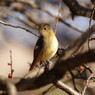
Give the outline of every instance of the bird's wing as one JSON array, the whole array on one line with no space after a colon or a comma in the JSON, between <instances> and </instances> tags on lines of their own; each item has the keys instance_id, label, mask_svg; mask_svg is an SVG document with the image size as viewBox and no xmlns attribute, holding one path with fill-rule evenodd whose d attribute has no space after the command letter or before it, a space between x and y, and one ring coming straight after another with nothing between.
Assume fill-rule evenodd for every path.
<instances>
[{"instance_id":1,"label":"bird's wing","mask_svg":"<svg viewBox=\"0 0 95 95\"><path fill-rule=\"evenodd\" d=\"M34 61L36 59L38 55L42 48L43 44L43 38L44 37L40 36L35 46L34 51Z\"/></svg>"},{"instance_id":2,"label":"bird's wing","mask_svg":"<svg viewBox=\"0 0 95 95\"><path fill-rule=\"evenodd\" d=\"M32 70L35 65L35 61L39 54L42 48L43 44L43 38L44 37L40 36L35 46L34 51L34 59L30 67L29 71L33 71Z\"/></svg>"}]
</instances>

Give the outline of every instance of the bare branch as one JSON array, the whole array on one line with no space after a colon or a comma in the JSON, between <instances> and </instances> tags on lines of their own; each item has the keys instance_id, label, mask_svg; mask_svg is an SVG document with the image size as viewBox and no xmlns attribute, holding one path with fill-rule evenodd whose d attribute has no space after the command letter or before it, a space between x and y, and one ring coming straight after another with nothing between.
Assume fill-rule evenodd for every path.
<instances>
[{"instance_id":1,"label":"bare branch","mask_svg":"<svg viewBox=\"0 0 95 95\"><path fill-rule=\"evenodd\" d=\"M46 85L50 83L52 83L57 79L59 80L60 79L64 76L65 72L69 69L69 70L73 69L78 66L81 65L82 65L87 62L94 62L95 60L95 50L91 50L83 53L81 54L77 54L76 56L72 57L71 57L74 53L78 52L77 51L80 47L81 46L84 44L91 35L92 34L95 32L95 25L93 25L91 29L81 35L80 38L79 38L70 45L69 46L66 50L64 55L61 58L57 57L56 57L51 60L53 62L53 66L55 63L55 66L48 71L44 71L43 67L39 69L40 68L36 68L36 70L35 68L36 74L33 75L35 76L31 76L31 75L30 73L30 78L26 77L24 79L22 78L17 78L16 80L14 79L10 79L10 81L13 81L19 91L25 90L36 89ZM1 90L3 88L1 87L0 87ZM38 72L41 74L36 73Z\"/></svg>"},{"instance_id":2,"label":"bare branch","mask_svg":"<svg viewBox=\"0 0 95 95\"><path fill-rule=\"evenodd\" d=\"M79 93L68 86L62 82L60 81L58 81L54 84L58 86L58 88L64 91L70 95L83 95Z\"/></svg>"},{"instance_id":3,"label":"bare branch","mask_svg":"<svg viewBox=\"0 0 95 95\"><path fill-rule=\"evenodd\" d=\"M8 80L5 78L0 76L0 83L2 86L2 88L4 88L8 95L17 95L17 91L16 88L13 83L12 83Z\"/></svg>"},{"instance_id":4,"label":"bare branch","mask_svg":"<svg viewBox=\"0 0 95 95\"><path fill-rule=\"evenodd\" d=\"M35 2L35 7L33 3L28 3L29 2L23 1L23 3L26 3L32 7L43 11L54 17L57 18L57 15L55 15L53 12L50 12L50 11L44 8L37 5ZM83 33L83 31L82 30L80 30L74 27L75 27L67 23L66 21L63 20L63 17L59 15L58 17L60 22L64 23L66 25L71 28L81 33ZM61 9L60 9L60 13L62 13ZM20 2L22 2L21 0ZM18 1L19 2L19 1ZM60 4L61 5L61 4ZM53 5L52 6L53 6Z\"/></svg>"},{"instance_id":5,"label":"bare branch","mask_svg":"<svg viewBox=\"0 0 95 95\"><path fill-rule=\"evenodd\" d=\"M71 25L62 19L59 18L59 22L60 21L67 26L76 31L80 33L84 33L84 31L80 30L77 28Z\"/></svg>"},{"instance_id":6,"label":"bare branch","mask_svg":"<svg viewBox=\"0 0 95 95\"><path fill-rule=\"evenodd\" d=\"M92 22L93 17L95 12L95 4L94 4L92 13L91 14L89 22L89 30L91 28ZM89 38L88 40L88 48L90 51L90 41L89 39L90 39L92 38Z\"/></svg>"},{"instance_id":7,"label":"bare branch","mask_svg":"<svg viewBox=\"0 0 95 95\"><path fill-rule=\"evenodd\" d=\"M89 24L89 28L91 28L91 24L95 11L95 5L94 5L92 10L93 10L90 17Z\"/></svg>"},{"instance_id":8,"label":"bare branch","mask_svg":"<svg viewBox=\"0 0 95 95\"><path fill-rule=\"evenodd\" d=\"M36 72L32 77L30 73L30 78L27 77L23 78L19 78L5 79L8 81L13 82L16 86L19 92L20 91L34 89L36 89L46 85L50 83L52 83L56 80L57 80L61 79L64 75L66 71L71 70L80 65L82 65L87 62L95 62L95 50L93 50L87 51L81 54L76 54L78 55L73 56L87 40L95 31L95 25L93 25L90 30L88 30L84 33L75 41L70 44L66 49L63 56L59 58L60 57L56 57L52 59L51 60L54 65L51 69L46 71L44 68L41 68L42 72L38 72L40 71L37 67L35 70ZM64 0L65 3L69 6L70 6L67 2L71 3L71 8L73 4L74 5L78 5L75 9L75 6L74 6L75 10L71 12L75 13L75 14L75 15L79 15L79 14L80 13L81 13L80 15L87 16L90 16L86 14L84 14L84 13L89 11L90 12L89 10L83 11L83 13L81 11L83 8L81 10L77 11L76 10L80 8L81 8L79 4L74 0L73 1L74 3L70 2L73 0ZM0 22L0 24L4 24L3 25L12 27L16 28L20 28L25 30L29 32L30 33L31 31L26 29L26 28L18 26L10 25L12 24L7 24L3 22ZM3 84L3 87L1 81L0 83L0 88L1 90L5 90L5 86ZM68 88L67 87L63 85L63 84L59 82L59 85L63 88L61 89L66 89ZM69 90L67 90L67 92L72 91L69 93L73 93L73 92L70 88ZM73 9L72 7L70 10ZM79 13L77 13L75 12L79 12ZM62 20L61 17L60 20ZM38 36L35 34L34 34L34 35ZM80 93L79 95L81 95Z\"/></svg>"},{"instance_id":9,"label":"bare branch","mask_svg":"<svg viewBox=\"0 0 95 95\"><path fill-rule=\"evenodd\" d=\"M33 2L28 1L24 1L18 0L20 1L16 1L18 2L29 6L35 9L41 10L49 14L49 15L54 17L57 18L57 15L55 15L55 12L51 12L46 8L44 8L38 5L35 1ZM61 22L71 28L77 31L78 32L83 33L83 31L78 29L75 27L69 24L65 21L64 22L63 17L61 17L65 15L62 15L62 10L61 8L60 13L62 16L60 16L60 14L58 17L60 22ZM38 21L34 21L34 19L32 20L32 16L29 15L31 14L26 12L28 11L24 11L24 13L22 14L26 15L30 20L31 18L31 22L32 21L37 24L40 24L36 22ZM23 10L23 8L21 9L19 9L19 11ZM53 5L52 4L52 6L53 6Z\"/></svg>"},{"instance_id":10,"label":"bare branch","mask_svg":"<svg viewBox=\"0 0 95 95\"><path fill-rule=\"evenodd\" d=\"M50 90L55 86L53 85L49 87L49 88L42 92L42 95L45 95L48 91L49 93L49 89Z\"/></svg>"},{"instance_id":11,"label":"bare branch","mask_svg":"<svg viewBox=\"0 0 95 95\"><path fill-rule=\"evenodd\" d=\"M60 79L64 76L65 72L69 69L69 70L73 69L78 66L81 65L82 65L86 62L95 62L95 50L90 50L92 51L88 51L82 54L80 54L73 58L70 58L66 60L61 63L56 63L60 65L55 65L55 66L52 70L48 71L46 71L41 75L40 75L37 77L31 76L31 78L17 78L7 79L10 80L10 82L13 82L16 86L18 91L28 90L35 89L42 87L50 83L52 83L57 79L59 80ZM0 82L0 89L3 90L5 89L1 84ZM55 61L55 63L57 59L55 60L53 61L52 59L53 63Z\"/></svg>"},{"instance_id":12,"label":"bare branch","mask_svg":"<svg viewBox=\"0 0 95 95\"><path fill-rule=\"evenodd\" d=\"M69 45L66 50L65 54L66 55L61 58L62 59L64 60L70 57L76 53L79 49L87 40L95 31L95 26L94 24L90 30L88 28L87 32L83 33L80 37L81 38L79 38ZM79 40L80 40L80 41L79 42Z\"/></svg>"},{"instance_id":13,"label":"bare branch","mask_svg":"<svg viewBox=\"0 0 95 95\"><path fill-rule=\"evenodd\" d=\"M89 77L86 82L86 84L82 92L82 95L86 95L85 94L89 81L95 74L92 73Z\"/></svg>"},{"instance_id":14,"label":"bare branch","mask_svg":"<svg viewBox=\"0 0 95 95\"><path fill-rule=\"evenodd\" d=\"M23 23L29 27L35 29L37 29L37 25L36 25L30 21L24 18L24 19L19 17L12 11L8 8L6 7L0 7L1 12L0 10L0 12L7 15L15 18Z\"/></svg>"},{"instance_id":15,"label":"bare branch","mask_svg":"<svg viewBox=\"0 0 95 95\"><path fill-rule=\"evenodd\" d=\"M78 0L63 0L63 1L69 8L73 15L83 16L91 18L90 17L93 10L92 9L83 7L80 5L79 4L77 1ZM94 14L93 19L95 19L95 15Z\"/></svg>"},{"instance_id":16,"label":"bare branch","mask_svg":"<svg viewBox=\"0 0 95 95\"><path fill-rule=\"evenodd\" d=\"M62 0L60 0L59 4L59 8L58 15L56 18L55 30L53 31L56 33L58 23L59 19L59 15L61 11Z\"/></svg>"},{"instance_id":17,"label":"bare branch","mask_svg":"<svg viewBox=\"0 0 95 95\"><path fill-rule=\"evenodd\" d=\"M39 37L38 35L27 29L21 26L17 26L5 23L1 21L0 20L0 24L2 24L6 26L14 27L15 28L19 28L24 30L30 33L31 33L36 36Z\"/></svg>"}]
</instances>

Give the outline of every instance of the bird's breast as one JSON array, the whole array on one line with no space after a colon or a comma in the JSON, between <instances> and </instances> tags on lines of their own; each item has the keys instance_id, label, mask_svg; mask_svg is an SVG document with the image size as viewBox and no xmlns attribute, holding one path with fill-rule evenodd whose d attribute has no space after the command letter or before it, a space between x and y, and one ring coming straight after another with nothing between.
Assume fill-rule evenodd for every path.
<instances>
[{"instance_id":1,"label":"bird's breast","mask_svg":"<svg viewBox=\"0 0 95 95\"><path fill-rule=\"evenodd\" d=\"M44 52L43 53L45 54L42 54L44 60L46 60L50 59L56 54L58 47L58 42L56 37L54 36L53 38L53 36L49 38L44 40L44 44L42 52L43 50Z\"/></svg>"}]
</instances>

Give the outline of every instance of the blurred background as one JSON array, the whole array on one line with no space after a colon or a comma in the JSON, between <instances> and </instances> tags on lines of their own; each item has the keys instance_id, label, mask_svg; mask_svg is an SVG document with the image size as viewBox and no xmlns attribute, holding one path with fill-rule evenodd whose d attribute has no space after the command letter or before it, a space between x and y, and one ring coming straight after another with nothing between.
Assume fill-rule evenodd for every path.
<instances>
[{"instance_id":1,"label":"blurred background","mask_svg":"<svg viewBox=\"0 0 95 95\"><path fill-rule=\"evenodd\" d=\"M30 65L28 64L31 64L33 59L33 50L35 45L38 38L38 37L22 29L13 27L7 26L0 24L0 75L7 77L11 71L10 66L8 63L11 63L11 60L10 55L11 57L10 50L12 54L12 64L14 72L13 73L13 77L23 77L28 71ZM14 2L14 0L1 0L0 3L0 21L3 21L4 23L11 24L16 26L20 26L24 27L29 30L38 35L40 35L39 34L35 28L36 26L44 23L48 23L49 24L55 29L56 19L55 19L58 14L59 10L59 6L60 0L18 0L18 2ZM89 27L89 22L90 18L85 17L81 16L75 16L73 17L68 7L62 2L61 7L61 11L59 15L63 20L64 22L63 22L59 21L57 27L57 31L56 29L57 35L56 33L59 43L59 47L64 48L65 48L82 34L82 32L85 32ZM47 89L51 84L47 86L37 90L31 91L20 92L17 94L22 95L20 94L27 95L41 95L43 91ZM55 94L60 95L67 95L65 92L55 87L53 87L47 94L47 95L51 95ZM90 0L76 0L80 3L79 4L85 7L92 8L93 5L92 4ZM71 82L71 77L68 72L63 80L64 82L65 83L71 87L73 87L72 80ZM93 85L91 84L88 89L86 95L95 95L95 91L94 90L95 85L93 82ZM77 84L78 89L81 91L83 89L83 85L86 83L82 81L84 80L77 80L76 84ZM69 24L75 28L67 27L69 26L64 23L65 22ZM94 48L94 41L91 42L91 47ZM89 66L94 70L93 65ZM84 50L87 49L87 45L86 45L84 49ZM95 23L92 19L92 24L94 24Z\"/></svg>"}]
</instances>

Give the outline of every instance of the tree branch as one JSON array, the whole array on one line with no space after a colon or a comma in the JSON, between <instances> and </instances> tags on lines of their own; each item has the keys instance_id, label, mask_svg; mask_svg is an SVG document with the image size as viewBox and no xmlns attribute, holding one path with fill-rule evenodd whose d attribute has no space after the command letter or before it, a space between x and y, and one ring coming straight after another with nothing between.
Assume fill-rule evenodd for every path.
<instances>
[{"instance_id":1,"label":"tree branch","mask_svg":"<svg viewBox=\"0 0 95 95\"><path fill-rule=\"evenodd\" d=\"M74 90L62 82L60 81L58 81L54 84L58 86L58 88L64 91L70 95L83 95L78 92Z\"/></svg>"},{"instance_id":2,"label":"tree branch","mask_svg":"<svg viewBox=\"0 0 95 95\"><path fill-rule=\"evenodd\" d=\"M95 25L93 25L90 30L87 30L87 32L83 33L79 38L72 43L68 47L65 51L64 55L63 56L59 58L59 57L52 58L51 60L54 66L55 63L55 66L49 70L43 71L46 70L42 67L41 69L37 68L35 69L36 73L33 71L34 72L29 74L24 78L19 78L15 79L15 78L9 80L12 81L14 83L19 91L25 90L36 89L46 85L50 83L52 83L56 80L57 80L61 79L64 75L66 71L73 69L78 66L83 65L85 63L90 62L94 62L95 60L95 50L93 50L87 51L81 54L77 54L76 56L71 56L74 55L78 50L87 40L95 31ZM1 87L3 86L0 85L0 89L4 89L3 90L5 89ZM37 73L39 72L40 74ZM43 72L40 72L41 71Z\"/></svg>"},{"instance_id":3,"label":"tree branch","mask_svg":"<svg viewBox=\"0 0 95 95\"><path fill-rule=\"evenodd\" d=\"M0 24L7 26L14 27L15 28L19 28L24 30L30 33L31 33L36 36L39 37L38 35L27 29L21 26L17 26L10 24L5 23L2 21L0 21Z\"/></svg>"},{"instance_id":4,"label":"tree branch","mask_svg":"<svg viewBox=\"0 0 95 95\"><path fill-rule=\"evenodd\" d=\"M92 9L83 7L80 5L79 4L76 0L63 0L63 1L69 8L73 15L83 16L91 18L90 17L93 10ZM93 19L95 19L95 15L94 14Z\"/></svg>"},{"instance_id":5,"label":"tree branch","mask_svg":"<svg viewBox=\"0 0 95 95\"><path fill-rule=\"evenodd\" d=\"M50 71L46 71L41 75L37 77L27 78L18 78L6 79L9 80L11 82L13 82L16 86L18 91L32 90L35 89L42 87L50 83L53 83L56 79L58 80L62 78L67 70L69 69L69 70L73 69L78 66L82 65L86 62L95 62L95 50L90 50L92 51L88 51L82 54L80 54L75 57L70 58L64 61L62 62L64 63L57 63L60 65L55 65L55 67L51 70ZM1 90L5 90L4 86L1 85L1 81L0 84L0 88Z\"/></svg>"},{"instance_id":6,"label":"tree branch","mask_svg":"<svg viewBox=\"0 0 95 95\"><path fill-rule=\"evenodd\" d=\"M0 76L0 84L2 88L6 91L8 95L17 95L17 91L16 88L13 83L12 83L8 80L5 78Z\"/></svg>"}]
</instances>

